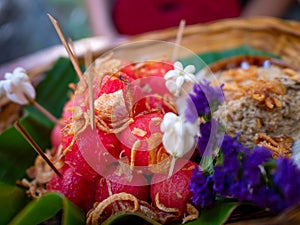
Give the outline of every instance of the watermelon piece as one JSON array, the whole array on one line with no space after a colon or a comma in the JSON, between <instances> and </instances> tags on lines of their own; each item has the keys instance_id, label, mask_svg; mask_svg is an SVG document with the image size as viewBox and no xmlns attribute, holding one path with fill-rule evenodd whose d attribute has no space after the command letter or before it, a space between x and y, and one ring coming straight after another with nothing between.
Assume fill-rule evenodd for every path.
<instances>
[{"instance_id":1,"label":"watermelon piece","mask_svg":"<svg viewBox=\"0 0 300 225\"><path fill-rule=\"evenodd\" d=\"M62 114L62 119L64 120L65 124L70 123L68 122L72 121L73 110L74 100L75 102L74 97L72 97L64 106Z\"/></svg>"},{"instance_id":2,"label":"watermelon piece","mask_svg":"<svg viewBox=\"0 0 300 225\"><path fill-rule=\"evenodd\" d=\"M133 117L135 117L144 114L156 112L160 112L164 114L168 113L166 112L171 112L175 113L175 107L174 107L171 105L166 103L164 99L160 96L162 95L155 94L153 95L145 96L145 97L136 102L135 103L132 108L132 113Z\"/></svg>"},{"instance_id":3,"label":"watermelon piece","mask_svg":"<svg viewBox=\"0 0 300 225\"><path fill-rule=\"evenodd\" d=\"M170 177L166 174L154 174L151 183L150 194L153 205L157 207L156 200L157 193L159 198L159 203L163 205L168 208L177 208L182 216L186 210L186 205L189 201L191 194L188 188L190 179L191 179L193 169L199 166L196 163L182 159L178 159L175 165L175 173Z\"/></svg>"},{"instance_id":4,"label":"watermelon piece","mask_svg":"<svg viewBox=\"0 0 300 225\"><path fill-rule=\"evenodd\" d=\"M134 122L129 125L121 134L120 136L121 148L124 150L124 154L131 160L133 158L135 166L148 166L153 160L150 158L153 157L153 151L155 153L162 145L161 141L162 133L160 130L160 125L163 118L163 113L148 113L150 114L141 115L134 118ZM132 153L132 148L136 142L136 141L140 141L140 143L134 157L132 157L133 151Z\"/></svg>"},{"instance_id":5,"label":"watermelon piece","mask_svg":"<svg viewBox=\"0 0 300 225\"><path fill-rule=\"evenodd\" d=\"M51 132L50 136L51 144L53 148L56 148L61 144L62 140L62 133L61 135L62 126L60 124L56 124L58 125L55 125Z\"/></svg>"},{"instance_id":6,"label":"watermelon piece","mask_svg":"<svg viewBox=\"0 0 300 225\"><path fill-rule=\"evenodd\" d=\"M85 160L91 168L101 175L105 173L110 165L114 164L118 161L115 157L108 152L108 150L111 146L110 145L109 139L105 140L109 142L105 142L102 142L101 139L98 134L99 131L96 129L94 130L93 131L89 125L83 132L79 134L76 140L76 143L80 152ZM108 144L106 148L105 143ZM116 142L115 145L119 145Z\"/></svg>"},{"instance_id":7,"label":"watermelon piece","mask_svg":"<svg viewBox=\"0 0 300 225\"><path fill-rule=\"evenodd\" d=\"M66 164L75 169L78 174L82 176L87 180L91 181L95 179L95 177L99 174L90 166L82 155L78 148L77 144L75 143L72 147L66 154L64 160Z\"/></svg>"},{"instance_id":8,"label":"watermelon piece","mask_svg":"<svg viewBox=\"0 0 300 225\"><path fill-rule=\"evenodd\" d=\"M167 61L160 62L156 61L145 61L147 62L139 63L133 63L125 66L120 70L123 72L134 79L136 79L148 77L152 76L163 77L168 71L173 69L173 62Z\"/></svg>"},{"instance_id":9,"label":"watermelon piece","mask_svg":"<svg viewBox=\"0 0 300 225\"><path fill-rule=\"evenodd\" d=\"M109 74L104 76L102 80L102 84L100 88L98 93L94 96L97 98L103 94L108 94L116 92L116 91L124 89L126 85L126 83L131 82L126 74L121 74L121 72L118 76L116 75L111 75Z\"/></svg>"},{"instance_id":10,"label":"watermelon piece","mask_svg":"<svg viewBox=\"0 0 300 225\"><path fill-rule=\"evenodd\" d=\"M59 192L75 204L86 212L92 208L94 202L95 196L95 183L91 181L86 180L82 175L77 174L76 169L67 165L65 165L60 169L61 177L55 174L47 185L47 189L50 190Z\"/></svg>"},{"instance_id":11,"label":"watermelon piece","mask_svg":"<svg viewBox=\"0 0 300 225\"><path fill-rule=\"evenodd\" d=\"M104 177L99 177L96 182L96 193L95 200L100 202L109 197L110 190L112 194L115 194L123 192L131 194L138 198L140 200L147 201L149 197L149 186L148 186L146 178L141 174L137 173L134 171L132 171L133 178L130 180L124 175L119 175L114 172L116 168L114 167L113 167L108 175Z\"/></svg>"},{"instance_id":12,"label":"watermelon piece","mask_svg":"<svg viewBox=\"0 0 300 225\"><path fill-rule=\"evenodd\" d=\"M95 114L106 122L117 122L129 117L129 112L128 108L130 108L133 100L132 97L136 95L136 93L131 93L131 88L130 82L133 80L125 74L120 72L112 75L105 75L102 80L101 86L99 89L95 88Z\"/></svg>"}]
</instances>

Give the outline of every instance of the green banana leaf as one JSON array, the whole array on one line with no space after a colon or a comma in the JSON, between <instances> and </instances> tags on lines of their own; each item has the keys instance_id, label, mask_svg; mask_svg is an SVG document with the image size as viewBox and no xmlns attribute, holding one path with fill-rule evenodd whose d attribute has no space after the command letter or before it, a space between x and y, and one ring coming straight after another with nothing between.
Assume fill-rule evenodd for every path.
<instances>
[{"instance_id":1,"label":"green banana leaf","mask_svg":"<svg viewBox=\"0 0 300 225\"><path fill-rule=\"evenodd\" d=\"M9 225L36 225L46 221L56 216L62 210L61 224L66 225L81 225L85 224L85 217L83 212L69 200L60 194L56 193L48 193L37 199L32 201L15 216L12 221L10 221Z\"/></svg>"},{"instance_id":2,"label":"green banana leaf","mask_svg":"<svg viewBox=\"0 0 300 225\"><path fill-rule=\"evenodd\" d=\"M208 208L202 209L199 218L195 220L188 223L186 224L191 225L196 225L200 224L211 225L221 225L225 223L231 214L239 205L239 203L235 202L218 202L218 204L212 205L214 206Z\"/></svg>"},{"instance_id":3,"label":"green banana leaf","mask_svg":"<svg viewBox=\"0 0 300 225\"><path fill-rule=\"evenodd\" d=\"M28 167L32 165L37 154L16 129L12 126L0 135L0 141L1 145L0 150L0 181L15 185L16 180L25 177L25 172ZM63 106L68 99L68 94L69 89L68 87L69 83L78 81L76 75L69 60L65 58L60 58L53 67L47 74L44 79L36 88L37 98L35 100L57 117L61 115ZM32 106L27 106L23 116L20 120L21 124L28 132L42 149L50 148L50 132L53 127L53 123Z\"/></svg>"},{"instance_id":4,"label":"green banana leaf","mask_svg":"<svg viewBox=\"0 0 300 225\"><path fill-rule=\"evenodd\" d=\"M55 216L61 209L63 212L63 224L83 224L83 213L74 205L69 203L67 199L57 194L49 194L44 196L37 201L32 201L25 207L29 200L26 196L24 190L16 186L16 181L26 177L26 169L32 165L37 154L32 148L16 130L13 126L0 135L0 209L1 211L0 224L5 224L13 218L11 224L30 224L39 223ZM44 79L36 88L37 96L36 101L46 108L56 117L60 116L64 105L68 99L68 94L71 90L68 88L68 84L77 82L76 74L69 59L60 58L46 75ZM26 106L24 112L24 116L19 120L22 125L28 132L42 149L46 149L50 147L50 134L54 124L32 106ZM204 221L214 225L223 224L236 206L228 204L227 205L219 204L212 208L203 210L197 220L187 224L198 224ZM209 64L220 59L238 55L261 55L278 57L271 54L263 52L253 49L248 46L242 46L235 49L219 52L211 52L198 55L205 63ZM122 213L111 218L104 224L108 225L117 224L123 221L128 221L135 217L140 221L146 222L156 225L160 224L139 214ZM185 63L192 63L195 59L188 58L180 60Z\"/></svg>"},{"instance_id":5,"label":"green banana leaf","mask_svg":"<svg viewBox=\"0 0 300 225\"><path fill-rule=\"evenodd\" d=\"M1 198L0 210L1 214L0 219L0 224L6 224L24 207L28 201L25 194L24 190L14 185L10 185L5 183L0 182L0 200Z\"/></svg>"}]
</instances>

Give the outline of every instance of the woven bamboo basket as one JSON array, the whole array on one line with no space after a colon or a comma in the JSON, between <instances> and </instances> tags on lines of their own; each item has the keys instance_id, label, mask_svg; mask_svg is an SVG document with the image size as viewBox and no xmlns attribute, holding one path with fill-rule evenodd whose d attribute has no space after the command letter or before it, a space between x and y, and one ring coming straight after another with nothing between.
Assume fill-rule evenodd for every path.
<instances>
[{"instance_id":1,"label":"woven bamboo basket","mask_svg":"<svg viewBox=\"0 0 300 225\"><path fill-rule=\"evenodd\" d=\"M197 54L208 52L225 50L235 48L242 45L248 45L255 49L265 51L280 56L283 61L288 65L300 71L300 23L295 21L289 21L276 18L261 17L251 18L228 19L206 24L198 24L185 27L182 40L181 45ZM243 221L229 220L229 224L300 224L300 206L292 211L274 218L267 218L257 215L249 215L247 219L243 219ZM21 114L22 107L4 100L0 101L0 132L12 124ZM128 43L145 40L158 40L170 42L175 42L178 29L175 27L164 30L152 32L130 38L124 42ZM39 61L30 65L21 63L26 61L21 61L19 66L23 66L28 72L33 81L35 80L50 68L54 61L53 58L49 61L45 61L41 64L38 64ZM114 44L107 44L98 49L91 51L94 59L115 46ZM85 51L77 56L83 62ZM257 216L261 218L253 220ZM152 46L151 51L155 51ZM1 67L0 71L4 71ZM252 221L248 219L252 217ZM159 52L159 45L157 49Z\"/></svg>"},{"instance_id":2,"label":"woven bamboo basket","mask_svg":"<svg viewBox=\"0 0 300 225\"><path fill-rule=\"evenodd\" d=\"M181 45L197 53L200 53L214 51L220 51L237 47L241 45L248 45L254 48L279 55L286 63L299 69L300 69L300 23L295 21L288 21L275 18L263 17L257 17L259 18L237 19L228 19L207 24L192 25L185 28ZM175 41L177 30L176 28L145 34L132 39L131 41L152 39L156 40Z\"/></svg>"}]
</instances>

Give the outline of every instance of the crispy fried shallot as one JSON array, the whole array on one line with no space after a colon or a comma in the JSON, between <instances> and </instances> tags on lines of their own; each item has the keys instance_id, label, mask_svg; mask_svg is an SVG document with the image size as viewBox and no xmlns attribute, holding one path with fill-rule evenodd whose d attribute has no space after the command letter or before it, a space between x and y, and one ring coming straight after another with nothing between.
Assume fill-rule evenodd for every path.
<instances>
[{"instance_id":1,"label":"crispy fried shallot","mask_svg":"<svg viewBox=\"0 0 300 225\"><path fill-rule=\"evenodd\" d=\"M41 196L47 192L46 187L46 185L51 179L54 174L54 172L51 168L44 160L41 156L37 156L34 166L30 167L26 172L29 178L33 180L29 181L25 178L20 181L17 181L17 184L25 187L29 189L26 192L29 196L35 199ZM55 157L52 156L54 155L50 150L45 153L49 159L53 162L58 169L62 167L63 163L60 159L61 159L61 156L55 153Z\"/></svg>"},{"instance_id":2,"label":"crispy fried shallot","mask_svg":"<svg viewBox=\"0 0 300 225\"><path fill-rule=\"evenodd\" d=\"M98 225L99 218L107 207L113 204L114 202L119 201L129 201L133 204L129 205L128 203L125 208L123 207L127 212L136 212L139 208L139 204L138 199L134 196L130 194L122 192L122 193L113 194L101 202L94 205L94 208L89 211L87 215L87 224L94 225ZM120 210L123 211L122 209Z\"/></svg>"},{"instance_id":3,"label":"crispy fried shallot","mask_svg":"<svg viewBox=\"0 0 300 225\"><path fill-rule=\"evenodd\" d=\"M134 196L123 192L124 193L120 193L111 195L100 203L98 202L95 203L93 208L87 214L87 225L97 225L103 222L111 216L117 213L122 212L133 212L142 214L154 220L164 224L174 221L178 221L182 219L182 224L192 220L198 218L199 212L195 207L188 203L186 207L186 213L184 219L180 214L179 210L175 208L167 208L157 201L159 207L155 207L147 202L138 199Z\"/></svg>"},{"instance_id":4,"label":"crispy fried shallot","mask_svg":"<svg viewBox=\"0 0 300 225\"><path fill-rule=\"evenodd\" d=\"M180 211L176 208L169 208L164 205L161 202L160 204L159 198L159 194L158 192L155 196L155 201L157 208L161 210L162 211L172 213L176 213L180 214Z\"/></svg>"},{"instance_id":5,"label":"crispy fried shallot","mask_svg":"<svg viewBox=\"0 0 300 225\"><path fill-rule=\"evenodd\" d=\"M254 144L263 146L271 150L273 158L277 158L280 156L290 158L292 153L292 146L294 142L295 141L291 138L286 136L275 137L271 137L266 134L262 133L257 133L254 139Z\"/></svg>"},{"instance_id":6,"label":"crispy fried shallot","mask_svg":"<svg viewBox=\"0 0 300 225\"><path fill-rule=\"evenodd\" d=\"M194 220L198 218L199 216L199 211L191 204L187 203L187 205L186 209L187 213L183 219L182 222L182 224L185 224L186 222Z\"/></svg>"}]
</instances>

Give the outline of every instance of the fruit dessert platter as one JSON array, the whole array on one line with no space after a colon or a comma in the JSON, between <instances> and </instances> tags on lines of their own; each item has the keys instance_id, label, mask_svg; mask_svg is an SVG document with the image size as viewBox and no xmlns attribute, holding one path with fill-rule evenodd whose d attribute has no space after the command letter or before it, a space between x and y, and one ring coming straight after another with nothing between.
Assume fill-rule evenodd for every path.
<instances>
[{"instance_id":1,"label":"fruit dessert platter","mask_svg":"<svg viewBox=\"0 0 300 225\"><path fill-rule=\"evenodd\" d=\"M234 210L241 206L273 216L292 210L300 201L300 180L295 178L300 177L300 161L299 126L300 74L295 70L273 64L271 59L267 58L260 64L253 65L244 60L234 68L224 68L213 72L207 67L198 71L198 65L205 66L201 59L187 50L182 50L193 55L192 64L188 64L178 56L175 60L166 53L170 50L170 44L165 42L161 57L153 56L123 57L132 48L131 44L113 50L96 59L79 78L78 83L69 85L73 91L69 94L60 119L52 118L54 126L51 132L51 149L41 152L28 133L18 121L15 126L40 154L27 172L27 177L17 181L18 185L25 188L28 196L36 202L54 193L58 193L77 211L66 219L66 212L56 215L53 222L67 224L112 224L128 217L141 219L140 224L199 224L210 220L214 224L224 224ZM0 86L0 95L6 95L11 100L23 105L32 104L39 107L35 99L35 92L23 68L17 68L11 73L7 73ZM34 216L26 206L9 224L25 224L23 219L27 215ZM118 53L125 52L122 58ZM179 46L171 45L175 50ZM130 55L136 55L131 50Z\"/></svg>"}]
</instances>

